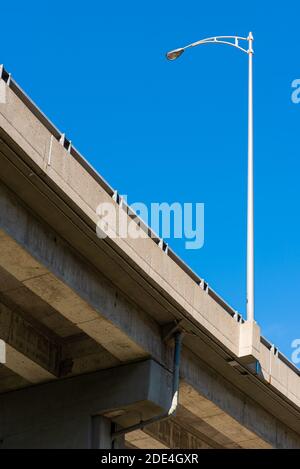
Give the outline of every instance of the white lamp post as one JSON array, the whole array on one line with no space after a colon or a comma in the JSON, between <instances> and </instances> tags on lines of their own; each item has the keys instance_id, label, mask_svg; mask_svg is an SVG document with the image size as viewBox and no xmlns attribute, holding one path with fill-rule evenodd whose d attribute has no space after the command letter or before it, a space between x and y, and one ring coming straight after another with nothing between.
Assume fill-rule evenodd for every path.
<instances>
[{"instance_id":1,"label":"white lamp post","mask_svg":"<svg viewBox=\"0 0 300 469\"><path fill-rule=\"evenodd\" d=\"M219 36L203 39L183 47L171 51L166 54L168 60L174 60L181 56L186 49L210 43L223 44L232 46L240 50L248 55L249 68L248 77L248 180L247 203L247 321L254 322L254 211L253 176L253 52L253 34L250 32L247 38L236 36ZM248 41L248 50L240 46L240 41Z\"/></svg>"}]
</instances>

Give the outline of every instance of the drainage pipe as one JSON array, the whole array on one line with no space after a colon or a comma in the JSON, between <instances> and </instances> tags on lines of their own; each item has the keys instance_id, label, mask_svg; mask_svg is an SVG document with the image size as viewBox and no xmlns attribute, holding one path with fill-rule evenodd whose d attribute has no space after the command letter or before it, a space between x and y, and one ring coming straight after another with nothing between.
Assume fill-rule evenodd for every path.
<instances>
[{"instance_id":1,"label":"drainage pipe","mask_svg":"<svg viewBox=\"0 0 300 469\"><path fill-rule=\"evenodd\" d=\"M172 398L171 405L168 411L158 416L156 416L147 420L141 421L137 424L119 430L112 433L112 442L118 437L136 430L142 429L146 426L156 422L165 420L175 415L177 408L178 404L179 390L179 376L180 366L181 348L183 335L183 331L176 332L174 337L175 343L174 351L173 368Z\"/></svg>"}]
</instances>

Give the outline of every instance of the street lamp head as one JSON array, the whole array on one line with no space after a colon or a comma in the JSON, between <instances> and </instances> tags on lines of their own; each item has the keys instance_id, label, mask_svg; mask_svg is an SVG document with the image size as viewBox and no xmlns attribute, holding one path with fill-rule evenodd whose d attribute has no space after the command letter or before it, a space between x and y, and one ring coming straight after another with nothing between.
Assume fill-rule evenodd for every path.
<instances>
[{"instance_id":1,"label":"street lamp head","mask_svg":"<svg viewBox=\"0 0 300 469\"><path fill-rule=\"evenodd\" d=\"M167 53L166 56L168 60L175 60L183 54L184 50L184 48L179 48L174 50L173 50Z\"/></svg>"}]
</instances>

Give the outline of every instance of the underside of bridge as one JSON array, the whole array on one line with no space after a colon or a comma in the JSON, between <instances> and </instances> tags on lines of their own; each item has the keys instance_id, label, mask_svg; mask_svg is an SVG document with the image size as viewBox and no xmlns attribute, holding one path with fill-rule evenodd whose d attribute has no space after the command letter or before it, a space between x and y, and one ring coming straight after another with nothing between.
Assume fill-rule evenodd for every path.
<instances>
[{"instance_id":1,"label":"underside of bridge","mask_svg":"<svg viewBox=\"0 0 300 469\"><path fill-rule=\"evenodd\" d=\"M146 448L300 448L300 372L260 335L258 326L250 327L251 342L247 342L249 325L206 285L201 282L174 254L164 249L164 243L150 237L141 239L99 238L96 233L98 203L110 201L132 221L133 217L120 203L116 194L23 93L2 67L1 77L6 87L6 102L0 105L0 336L3 354L0 370L0 448L108 448L115 447ZM174 330L184 331L180 370L179 402L176 414L170 418L143 427L112 440L113 432L166 413L172 404Z\"/></svg>"}]
</instances>

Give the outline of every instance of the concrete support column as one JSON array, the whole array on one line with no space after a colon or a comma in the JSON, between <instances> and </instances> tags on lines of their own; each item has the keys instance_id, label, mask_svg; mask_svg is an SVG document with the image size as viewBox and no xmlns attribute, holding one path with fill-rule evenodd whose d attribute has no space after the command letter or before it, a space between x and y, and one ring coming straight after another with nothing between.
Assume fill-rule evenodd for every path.
<instances>
[{"instance_id":1,"label":"concrete support column","mask_svg":"<svg viewBox=\"0 0 300 469\"><path fill-rule=\"evenodd\" d=\"M1 430L1 436L0 449L89 449L91 446L91 419L89 415L80 413L76 414L75 412L69 413L62 412L61 417L56 415L54 419L45 414L40 416L38 420L35 418L30 421L25 420L12 430L8 430L5 425Z\"/></svg>"},{"instance_id":2,"label":"concrete support column","mask_svg":"<svg viewBox=\"0 0 300 469\"><path fill-rule=\"evenodd\" d=\"M108 449L112 448L112 441L111 436L112 428L112 424L110 420L101 416L97 415L92 417L92 421L91 444L91 449Z\"/></svg>"}]
</instances>

